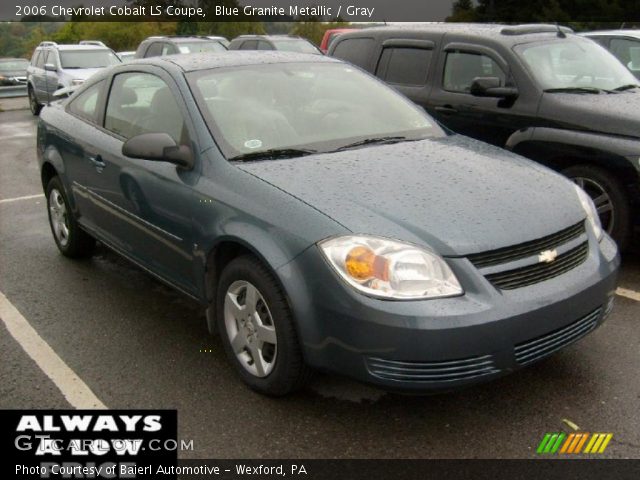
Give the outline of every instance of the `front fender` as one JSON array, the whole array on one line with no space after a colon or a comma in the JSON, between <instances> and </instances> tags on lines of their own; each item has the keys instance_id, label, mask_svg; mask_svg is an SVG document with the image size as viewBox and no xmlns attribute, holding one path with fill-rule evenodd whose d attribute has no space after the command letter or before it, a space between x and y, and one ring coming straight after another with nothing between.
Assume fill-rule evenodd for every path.
<instances>
[{"instance_id":1,"label":"front fender","mask_svg":"<svg viewBox=\"0 0 640 480\"><path fill-rule=\"evenodd\" d=\"M578 161L622 169L632 169L640 172L640 164L636 164L629 161L629 157L640 155L640 141L632 138L592 132L543 127L535 127L517 131L507 141L506 148L514 152L556 169L560 170Z\"/></svg>"}]
</instances>

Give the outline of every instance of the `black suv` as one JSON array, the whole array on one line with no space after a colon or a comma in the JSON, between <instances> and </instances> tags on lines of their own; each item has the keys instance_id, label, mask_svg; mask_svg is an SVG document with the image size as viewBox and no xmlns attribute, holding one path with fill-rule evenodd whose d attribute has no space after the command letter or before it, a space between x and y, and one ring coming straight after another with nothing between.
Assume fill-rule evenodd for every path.
<instances>
[{"instance_id":1,"label":"black suv","mask_svg":"<svg viewBox=\"0 0 640 480\"><path fill-rule=\"evenodd\" d=\"M223 42L218 39L212 39L207 37L193 36L152 36L141 42L135 54L135 58L145 58L177 54L208 52L217 52L226 51L227 49Z\"/></svg>"},{"instance_id":2,"label":"black suv","mask_svg":"<svg viewBox=\"0 0 640 480\"><path fill-rule=\"evenodd\" d=\"M287 35L242 35L233 39L228 46L229 50L273 50L288 51L300 53L318 54L322 56L322 52L317 47L307 40L299 36Z\"/></svg>"},{"instance_id":3,"label":"black suv","mask_svg":"<svg viewBox=\"0 0 640 480\"><path fill-rule=\"evenodd\" d=\"M510 26L474 24L437 24L406 27L381 27L345 33L332 43L328 54L348 61L376 75L422 106L441 123L455 132L506 148L564 173L587 191L595 203L604 226L623 249L631 243L634 225L640 216L640 87L636 78L609 52L593 41L574 34L569 29L552 25L532 25ZM540 185L540 194L544 195L544 185Z\"/></svg>"}]
</instances>

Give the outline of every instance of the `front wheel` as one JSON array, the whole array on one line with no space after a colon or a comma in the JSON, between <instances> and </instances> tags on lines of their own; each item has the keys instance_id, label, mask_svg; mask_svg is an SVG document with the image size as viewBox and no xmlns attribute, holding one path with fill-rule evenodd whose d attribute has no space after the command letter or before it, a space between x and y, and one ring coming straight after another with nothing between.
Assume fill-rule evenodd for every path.
<instances>
[{"instance_id":1,"label":"front wheel","mask_svg":"<svg viewBox=\"0 0 640 480\"><path fill-rule=\"evenodd\" d=\"M28 88L28 96L29 104L31 112L34 116L38 116L42 108L42 106L38 101L36 96L35 93L32 88Z\"/></svg>"},{"instance_id":2,"label":"front wheel","mask_svg":"<svg viewBox=\"0 0 640 480\"><path fill-rule=\"evenodd\" d=\"M55 241L58 248L63 255L72 258L79 258L88 257L93 254L95 246L95 239L80 228L71 210L63 189L61 181L58 177L53 177L49 182L46 189L47 205L50 226Z\"/></svg>"},{"instance_id":3,"label":"front wheel","mask_svg":"<svg viewBox=\"0 0 640 480\"><path fill-rule=\"evenodd\" d=\"M246 384L259 393L276 396L284 395L301 387L306 381L310 372L304 362L290 310L283 292L274 277L256 257L246 255L235 259L223 270L219 282L216 306L218 329L227 355Z\"/></svg>"},{"instance_id":4,"label":"front wheel","mask_svg":"<svg viewBox=\"0 0 640 480\"><path fill-rule=\"evenodd\" d=\"M626 250L631 242L633 231L633 220L630 202L624 185L616 176L601 168L588 165L577 165L563 170L563 174L583 189L590 196L594 203L604 230L616 241L621 251Z\"/></svg>"}]
</instances>

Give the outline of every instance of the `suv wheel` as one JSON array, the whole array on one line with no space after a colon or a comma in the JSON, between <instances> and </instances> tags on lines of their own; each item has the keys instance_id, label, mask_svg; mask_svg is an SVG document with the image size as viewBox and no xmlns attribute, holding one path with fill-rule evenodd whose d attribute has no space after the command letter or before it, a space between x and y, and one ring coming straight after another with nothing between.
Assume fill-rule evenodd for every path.
<instances>
[{"instance_id":1,"label":"suv wheel","mask_svg":"<svg viewBox=\"0 0 640 480\"><path fill-rule=\"evenodd\" d=\"M285 297L279 285L273 276L258 259L250 255L245 255L233 260L222 272L218 288L216 307L218 329L227 355L246 384L256 392L280 397L301 387L309 377L309 369L304 363L292 316Z\"/></svg>"},{"instance_id":2,"label":"suv wheel","mask_svg":"<svg viewBox=\"0 0 640 480\"><path fill-rule=\"evenodd\" d=\"M80 228L70 208L63 189L60 179L54 176L49 182L46 189L47 205L50 226L55 241L58 248L63 255L72 258L80 258L92 256L95 246L95 239Z\"/></svg>"},{"instance_id":3,"label":"suv wheel","mask_svg":"<svg viewBox=\"0 0 640 480\"><path fill-rule=\"evenodd\" d=\"M588 165L577 165L564 170L563 173L587 192L592 199L597 209L603 228L617 243L622 252L630 245L633 229L633 224L630 204L624 184L615 176L603 169Z\"/></svg>"},{"instance_id":4,"label":"suv wheel","mask_svg":"<svg viewBox=\"0 0 640 480\"><path fill-rule=\"evenodd\" d=\"M32 114L35 116L39 115L40 112L42 108L42 106L38 101L36 96L33 90L33 88L29 87L28 90L28 97L30 109Z\"/></svg>"}]
</instances>

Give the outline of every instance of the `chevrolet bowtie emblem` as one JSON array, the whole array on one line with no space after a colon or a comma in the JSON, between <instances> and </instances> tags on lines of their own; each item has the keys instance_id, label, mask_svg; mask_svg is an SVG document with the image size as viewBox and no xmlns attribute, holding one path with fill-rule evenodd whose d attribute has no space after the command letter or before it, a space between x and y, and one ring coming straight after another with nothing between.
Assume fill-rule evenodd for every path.
<instances>
[{"instance_id":1,"label":"chevrolet bowtie emblem","mask_svg":"<svg viewBox=\"0 0 640 480\"><path fill-rule=\"evenodd\" d=\"M558 254L557 250L553 249L555 250L548 250L541 252L538 256L538 261L541 263L551 263L557 258Z\"/></svg>"}]
</instances>

